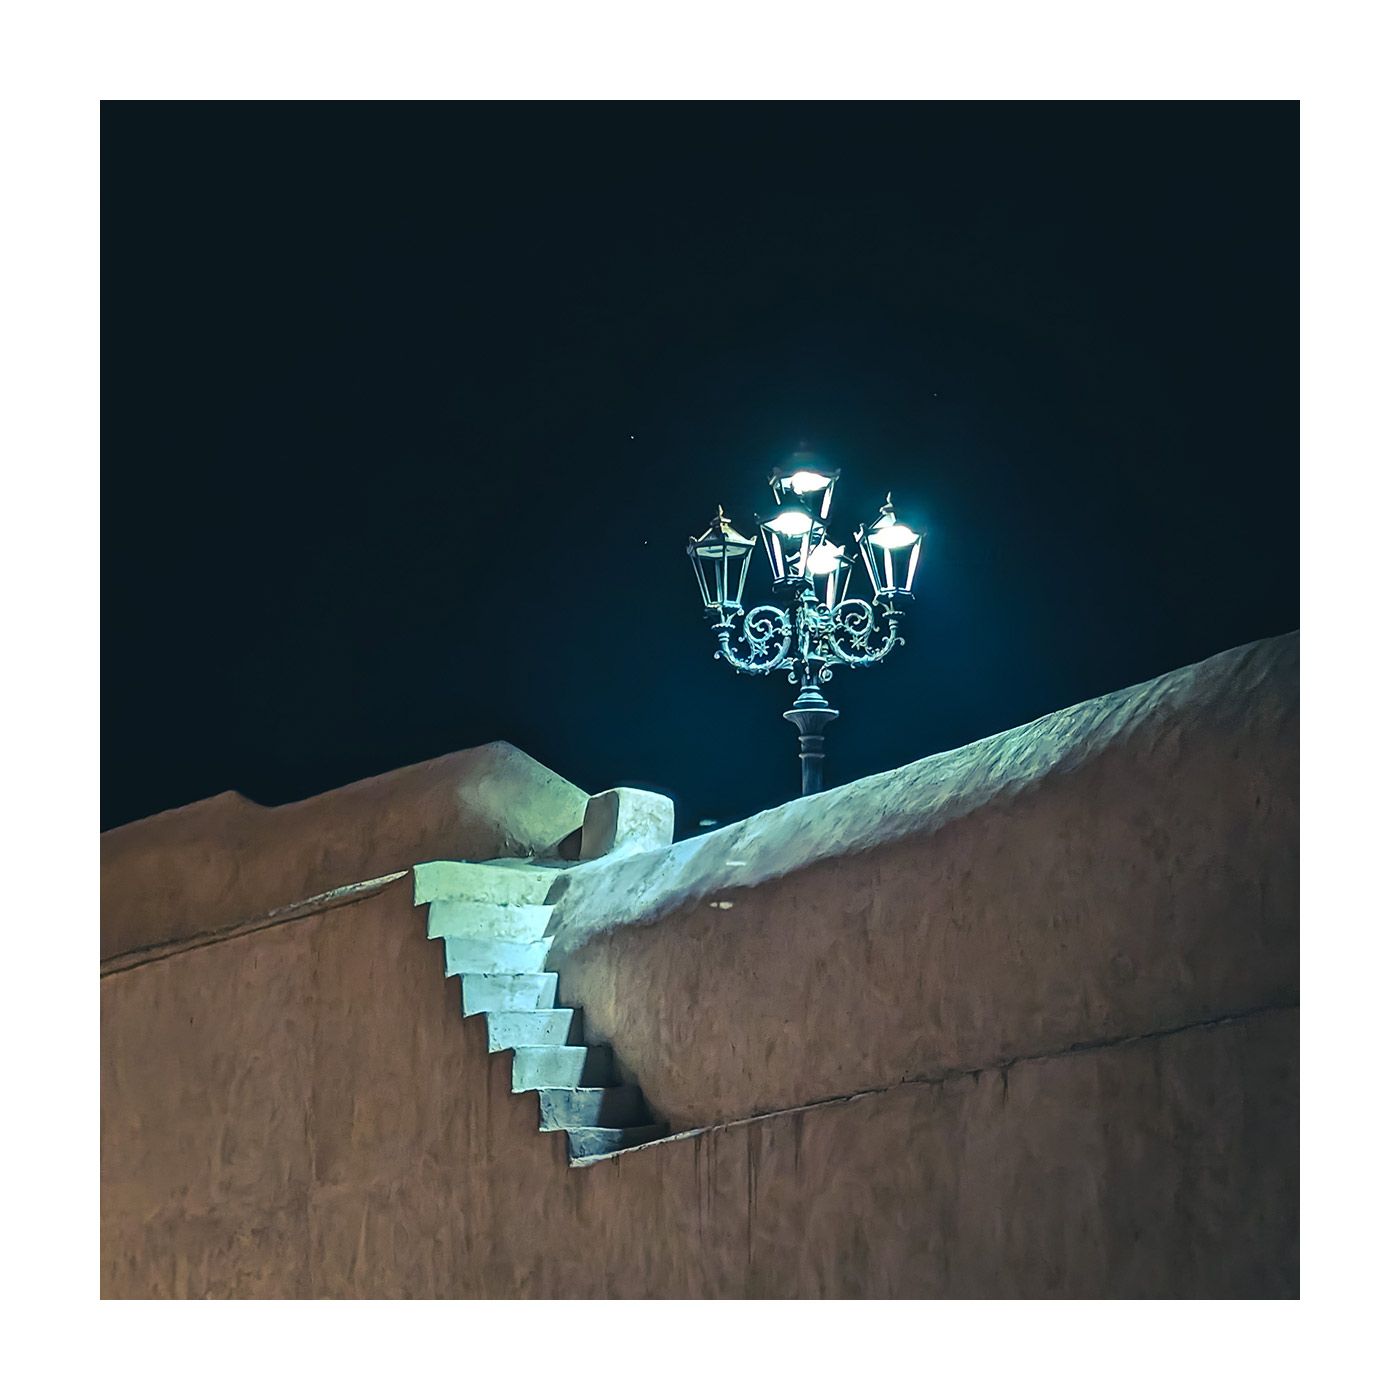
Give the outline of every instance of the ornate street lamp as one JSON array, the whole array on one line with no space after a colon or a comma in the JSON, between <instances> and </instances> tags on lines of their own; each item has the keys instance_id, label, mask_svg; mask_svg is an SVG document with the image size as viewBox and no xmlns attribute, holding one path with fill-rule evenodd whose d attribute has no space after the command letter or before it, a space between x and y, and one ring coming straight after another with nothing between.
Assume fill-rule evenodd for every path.
<instances>
[{"instance_id":1,"label":"ornate street lamp","mask_svg":"<svg viewBox=\"0 0 1400 1400\"><path fill-rule=\"evenodd\" d=\"M854 557L828 539L826 521L838 472L804 450L787 459L770 477L777 510L760 522L753 540L737 532L721 509L707 531L688 545L706 611L711 612L719 649L715 654L745 675L787 671L789 682L800 687L796 701L783 715L798 728L803 795L820 791L825 727L840 714L828 704L821 690L839 664L862 668L882 660L906 639L899 635L902 602L911 598L922 537L897 517L889 496L871 526L857 529L854 544L872 584L874 602L850 595ZM742 595L750 557L761 537L780 604L762 604L743 610Z\"/></svg>"}]
</instances>

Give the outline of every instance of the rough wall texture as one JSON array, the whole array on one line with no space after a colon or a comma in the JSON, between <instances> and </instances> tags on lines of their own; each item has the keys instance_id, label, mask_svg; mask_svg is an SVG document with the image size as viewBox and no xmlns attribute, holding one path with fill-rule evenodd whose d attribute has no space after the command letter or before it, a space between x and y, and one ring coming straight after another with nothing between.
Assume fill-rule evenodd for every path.
<instances>
[{"instance_id":1,"label":"rough wall texture","mask_svg":"<svg viewBox=\"0 0 1400 1400\"><path fill-rule=\"evenodd\" d=\"M562 1002L585 1008L590 1035L607 1041L672 1125L699 1125L946 1072L1298 1001L1298 642L1296 634L1252 645L957 750L820 794L665 850L578 869L550 921Z\"/></svg>"},{"instance_id":2,"label":"rough wall texture","mask_svg":"<svg viewBox=\"0 0 1400 1400\"><path fill-rule=\"evenodd\" d=\"M495 743L428 761L282 807L266 808L232 792L115 829L102 835L102 957L107 958L171 938L242 921L334 888L438 858L478 860L547 852L580 826L588 795L510 745Z\"/></svg>"},{"instance_id":3,"label":"rough wall texture","mask_svg":"<svg viewBox=\"0 0 1400 1400\"><path fill-rule=\"evenodd\" d=\"M1297 1295L1297 640L1287 637L1235 652L945 756L807 800L663 853L603 860L572 875L552 925L563 1001L583 1007L590 1038L606 1039L674 1126L723 1123L572 1169L560 1134L539 1134L536 1094L511 1094L509 1055L488 1055L480 1017L465 1020L406 879L300 919L114 971L103 978L103 1291L105 1296L875 1297Z\"/></svg>"},{"instance_id":4,"label":"rough wall texture","mask_svg":"<svg viewBox=\"0 0 1400 1400\"><path fill-rule=\"evenodd\" d=\"M509 1054L488 1055L480 1017L466 1020L402 881L363 902L103 978L103 1296L112 1297L593 1297L1290 1296L1297 1293L1296 1011L1279 1011L917 1083L676 1137L584 1168L568 1168L560 1135L539 1134L535 1094L511 1094Z\"/></svg>"}]
</instances>

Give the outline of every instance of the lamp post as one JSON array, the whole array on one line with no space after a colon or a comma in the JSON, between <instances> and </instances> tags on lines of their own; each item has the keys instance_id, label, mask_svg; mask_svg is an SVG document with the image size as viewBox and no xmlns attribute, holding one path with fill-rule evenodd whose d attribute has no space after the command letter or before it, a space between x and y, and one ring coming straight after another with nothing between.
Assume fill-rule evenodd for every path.
<instances>
[{"instance_id":1,"label":"lamp post","mask_svg":"<svg viewBox=\"0 0 1400 1400\"><path fill-rule=\"evenodd\" d=\"M721 507L707 530L687 545L705 608L712 617L720 657L741 673L755 675L784 671L800 693L784 715L798 729L803 795L821 791L825 727L838 716L821 691L837 666L865 667L880 661L905 640L899 632L903 604L911 597L922 537L897 518L889 496L872 524L856 530L853 544L873 588L873 602L850 594L855 558L828 538L827 517L839 472L802 450L783 462L769 478L778 509L749 538L738 531ZM760 540L772 572L777 601L744 609L743 598L751 557Z\"/></svg>"}]
</instances>

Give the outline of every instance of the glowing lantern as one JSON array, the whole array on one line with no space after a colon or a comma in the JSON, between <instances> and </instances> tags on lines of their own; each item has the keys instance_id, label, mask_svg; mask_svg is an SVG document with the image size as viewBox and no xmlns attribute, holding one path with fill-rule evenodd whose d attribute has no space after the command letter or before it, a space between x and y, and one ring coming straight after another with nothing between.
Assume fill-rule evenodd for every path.
<instances>
[{"instance_id":1,"label":"glowing lantern","mask_svg":"<svg viewBox=\"0 0 1400 1400\"><path fill-rule=\"evenodd\" d=\"M820 539L820 528L813 516L803 507L786 503L773 518L761 524L765 548L776 583L797 584L806 578L809 554Z\"/></svg>"},{"instance_id":2,"label":"glowing lantern","mask_svg":"<svg viewBox=\"0 0 1400 1400\"><path fill-rule=\"evenodd\" d=\"M844 599L849 586L851 561L845 554L845 548L824 540L810 551L807 568L819 600L829 609Z\"/></svg>"},{"instance_id":3,"label":"glowing lantern","mask_svg":"<svg viewBox=\"0 0 1400 1400\"><path fill-rule=\"evenodd\" d=\"M802 450L794 453L775 470L770 478L770 485L780 507L793 507L803 510L818 522L825 522L829 512L834 485L839 475L839 469L828 466L811 451Z\"/></svg>"},{"instance_id":4,"label":"glowing lantern","mask_svg":"<svg viewBox=\"0 0 1400 1400\"><path fill-rule=\"evenodd\" d=\"M856 538L877 596L887 598L912 595L922 536L896 518L891 499L888 495L886 501L873 525L867 529L863 527L856 532Z\"/></svg>"}]
</instances>

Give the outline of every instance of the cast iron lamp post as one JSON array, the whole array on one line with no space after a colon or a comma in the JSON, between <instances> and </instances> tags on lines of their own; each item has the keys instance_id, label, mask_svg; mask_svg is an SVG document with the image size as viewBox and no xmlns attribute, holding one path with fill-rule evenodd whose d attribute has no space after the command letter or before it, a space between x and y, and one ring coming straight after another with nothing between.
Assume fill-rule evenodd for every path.
<instances>
[{"instance_id":1,"label":"cast iron lamp post","mask_svg":"<svg viewBox=\"0 0 1400 1400\"><path fill-rule=\"evenodd\" d=\"M800 687L796 701L783 715L798 728L803 795L821 791L825 726L839 716L820 690L838 666L866 667L880 661L905 640L899 633L903 603L911 597L922 537L897 518L889 496L872 525L858 528L853 541L873 587L873 602L849 594L854 558L828 538L827 517L839 472L804 450L793 455L769 479L778 508L750 539L736 530L721 508L705 533L689 540L688 551L719 648L715 654L745 675L787 671L789 682ZM761 604L744 611L742 599L751 557L760 537L773 575L777 604Z\"/></svg>"}]
</instances>

